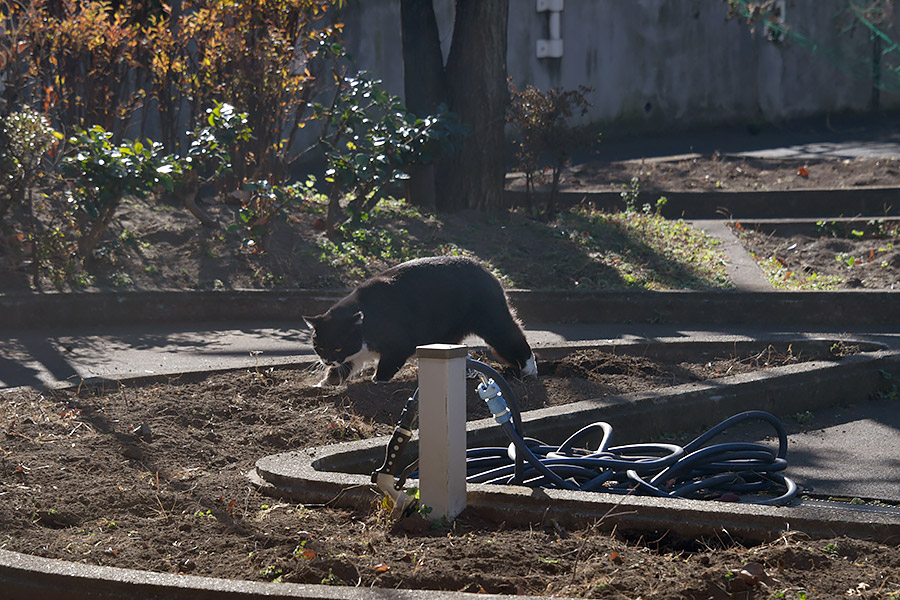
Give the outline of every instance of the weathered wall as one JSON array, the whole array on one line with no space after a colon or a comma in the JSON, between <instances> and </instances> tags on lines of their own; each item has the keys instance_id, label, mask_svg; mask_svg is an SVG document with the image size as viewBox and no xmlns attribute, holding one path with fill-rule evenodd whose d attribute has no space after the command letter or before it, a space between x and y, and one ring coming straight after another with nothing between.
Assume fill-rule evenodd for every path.
<instances>
[{"instance_id":1,"label":"weathered wall","mask_svg":"<svg viewBox=\"0 0 900 600\"><path fill-rule=\"evenodd\" d=\"M851 78L834 67L834 59L812 55L807 49L790 42L775 44L766 41L761 29L753 34L741 20L726 20L726 4L721 0L566 0L560 23L565 55L559 59L538 59L535 55L536 40L548 37L548 17L535 11L535 0L510 0L508 71L519 87L529 83L543 89L559 86L568 90L582 84L593 86L591 120L608 128L628 130L678 129L720 123L774 121L787 118L869 109L873 96L865 64L859 69L861 78ZM348 46L360 66L380 76L392 92L402 94L402 65L400 49L399 0L349 0L346 10ZM840 0L788 0L787 20L822 47L870 58L872 51L868 32L860 28L839 33L834 20L841 4ZM451 36L452 0L435 0L446 50ZM881 93L881 108L899 108L898 96Z\"/></svg>"}]
</instances>

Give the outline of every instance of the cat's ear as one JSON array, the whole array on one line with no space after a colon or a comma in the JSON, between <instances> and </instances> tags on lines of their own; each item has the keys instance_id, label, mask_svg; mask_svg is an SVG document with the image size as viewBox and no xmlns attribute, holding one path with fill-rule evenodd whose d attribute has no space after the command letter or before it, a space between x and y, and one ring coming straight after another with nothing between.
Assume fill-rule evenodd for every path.
<instances>
[{"instance_id":1,"label":"cat's ear","mask_svg":"<svg viewBox=\"0 0 900 600\"><path fill-rule=\"evenodd\" d=\"M357 311L353 316L354 325L361 325L363 322L364 316L362 312L363 311Z\"/></svg>"},{"instance_id":2,"label":"cat's ear","mask_svg":"<svg viewBox=\"0 0 900 600\"><path fill-rule=\"evenodd\" d=\"M306 316L302 317L306 324L309 329L315 329L318 324L322 321L324 315L317 315L315 316Z\"/></svg>"}]
</instances>

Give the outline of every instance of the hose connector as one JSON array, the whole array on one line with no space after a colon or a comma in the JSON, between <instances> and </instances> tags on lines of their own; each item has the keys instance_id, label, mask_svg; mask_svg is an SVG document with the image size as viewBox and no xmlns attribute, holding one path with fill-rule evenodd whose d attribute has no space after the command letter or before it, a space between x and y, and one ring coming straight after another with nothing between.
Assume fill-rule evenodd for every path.
<instances>
[{"instance_id":1,"label":"hose connector","mask_svg":"<svg viewBox=\"0 0 900 600\"><path fill-rule=\"evenodd\" d=\"M511 421L511 413L498 385L492 378L487 380L486 384L483 382L478 385L476 389L479 395L486 403L496 422L502 425Z\"/></svg>"}]
</instances>

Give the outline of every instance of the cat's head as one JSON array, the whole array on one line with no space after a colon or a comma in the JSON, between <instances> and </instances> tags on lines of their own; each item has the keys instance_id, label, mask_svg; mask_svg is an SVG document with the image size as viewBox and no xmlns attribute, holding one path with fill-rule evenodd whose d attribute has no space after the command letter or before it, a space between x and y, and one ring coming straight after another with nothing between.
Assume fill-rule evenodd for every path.
<instances>
[{"instance_id":1,"label":"cat's head","mask_svg":"<svg viewBox=\"0 0 900 600\"><path fill-rule=\"evenodd\" d=\"M336 311L330 310L323 314L304 318L308 326L313 330L312 341L315 352L325 364L332 366L343 363L347 358L357 353L362 349L363 341L362 325L363 319L363 313L359 311Z\"/></svg>"}]
</instances>

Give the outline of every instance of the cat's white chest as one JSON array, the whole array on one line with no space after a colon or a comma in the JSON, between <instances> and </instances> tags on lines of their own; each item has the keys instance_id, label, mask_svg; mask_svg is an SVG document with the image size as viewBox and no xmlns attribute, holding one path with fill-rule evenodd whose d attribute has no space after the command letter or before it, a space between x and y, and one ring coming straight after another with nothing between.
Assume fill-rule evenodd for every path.
<instances>
[{"instance_id":1,"label":"cat's white chest","mask_svg":"<svg viewBox=\"0 0 900 600\"><path fill-rule=\"evenodd\" d=\"M348 363L352 364L351 372L348 378L357 375L365 366L373 361L380 359L380 354L368 348L364 341L359 351L345 359L343 363Z\"/></svg>"}]
</instances>

